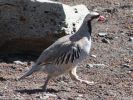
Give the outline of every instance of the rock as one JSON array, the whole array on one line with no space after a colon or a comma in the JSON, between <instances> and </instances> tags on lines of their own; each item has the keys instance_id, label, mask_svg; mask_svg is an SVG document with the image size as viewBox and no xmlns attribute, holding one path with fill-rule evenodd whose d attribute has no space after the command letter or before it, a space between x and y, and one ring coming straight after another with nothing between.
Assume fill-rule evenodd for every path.
<instances>
[{"instance_id":1,"label":"rock","mask_svg":"<svg viewBox=\"0 0 133 100\"><path fill-rule=\"evenodd\" d=\"M3 77L0 77L0 81L5 81L7 80Z\"/></svg>"},{"instance_id":2,"label":"rock","mask_svg":"<svg viewBox=\"0 0 133 100\"><path fill-rule=\"evenodd\" d=\"M117 40L119 37L116 36L115 39Z\"/></svg>"},{"instance_id":3,"label":"rock","mask_svg":"<svg viewBox=\"0 0 133 100\"><path fill-rule=\"evenodd\" d=\"M103 37L107 35L107 33L105 32L101 32L97 34L101 37Z\"/></svg>"},{"instance_id":4,"label":"rock","mask_svg":"<svg viewBox=\"0 0 133 100\"><path fill-rule=\"evenodd\" d=\"M74 100L83 100L83 94L78 94L75 98Z\"/></svg>"},{"instance_id":5,"label":"rock","mask_svg":"<svg viewBox=\"0 0 133 100\"><path fill-rule=\"evenodd\" d=\"M132 56L133 56L133 50L129 50L129 55Z\"/></svg>"},{"instance_id":6,"label":"rock","mask_svg":"<svg viewBox=\"0 0 133 100\"><path fill-rule=\"evenodd\" d=\"M93 64L87 64L86 67L89 68L93 68L94 67Z\"/></svg>"},{"instance_id":7,"label":"rock","mask_svg":"<svg viewBox=\"0 0 133 100\"><path fill-rule=\"evenodd\" d=\"M133 37L131 37L130 36L129 41L133 42Z\"/></svg>"},{"instance_id":8,"label":"rock","mask_svg":"<svg viewBox=\"0 0 133 100\"><path fill-rule=\"evenodd\" d=\"M57 95L49 93L46 93L48 94L44 94L50 97L57 97Z\"/></svg>"},{"instance_id":9,"label":"rock","mask_svg":"<svg viewBox=\"0 0 133 100\"><path fill-rule=\"evenodd\" d=\"M130 66L126 64L124 64L123 63L122 68L130 68Z\"/></svg>"},{"instance_id":10,"label":"rock","mask_svg":"<svg viewBox=\"0 0 133 100\"><path fill-rule=\"evenodd\" d=\"M83 98L79 97L75 97L75 99L73 100L83 100Z\"/></svg>"},{"instance_id":11,"label":"rock","mask_svg":"<svg viewBox=\"0 0 133 100\"><path fill-rule=\"evenodd\" d=\"M15 61L12 63L19 65L24 65L26 64L20 61Z\"/></svg>"},{"instance_id":12,"label":"rock","mask_svg":"<svg viewBox=\"0 0 133 100\"><path fill-rule=\"evenodd\" d=\"M67 34L71 34L75 32L80 27L81 23L84 18L89 12L89 11L85 5L69 6L61 3L55 2L48 0L1 0L0 3L0 49L0 53L33 53L31 54L39 53L60 37L61 37ZM75 23L75 26L73 26L73 23Z\"/></svg>"},{"instance_id":13,"label":"rock","mask_svg":"<svg viewBox=\"0 0 133 100\"><path fill-rule=\"evenodd\" d=\"M94 55L92 55L90 56L96 58L98 56Z\"/></svg>"},{"instance_id":14,"label":"rock","mask_svg":"<svg viewBox=\"0 0 133 100\"><path fill-rule=\"evenodd\" d=\"M110 44L110 41L108 39L104 38L102 40L103 43L107 43Z\"/></svg>"},{"instance_id":15,"label":"rock","mask_svg":"<svg viewBox=\"0 0 133 100\"><path fill-rule=\"evenodd\" d=\"M92 67L97 68L102 68L106 66L105 64L87 64L86 67L89 68L94 68Z\"/></svg>"},{"instance_id":16,"label":"rock","mask_svg":"<svg viewBox=\"0 0 133 100\"><path fill-rule=\"evenodd\" d=\"M51 97L53 98L57 98L57 95L49 93L45 93L41 96L36 96L36 98L41 98L39 99L45 100Z\"/></svg>"},{"instance_id":17,"label":"rock","mask_svg":"<svg viewBox=\"0 0 133 100\"><path fill-rule=\"evenodd\" d=\"M122 70L124 68L130 69L132 67L130 65L126 64L122 64L122 68L121 66Z\"/></svg>"},{"instance_id":18,"label":"rock","mask_svg":"<svg viewBox=\"0 0 133 100\"><path fill-rule=\"evenodd\" d=\"M42 100L45 100L49 98L49 96L36 96L36 98L38 98Z\"/></svg>"},{"instance_id":19,"label":"rock","mask_svg":"<svg viewBox=\"0 0 133 100\"><path fill-rule=\"evenodd\" d=\"M126 64L122 64L121 70L122 69L129 71L133 71L133 69L130 65Z\"/></svg>"}]
</instances>

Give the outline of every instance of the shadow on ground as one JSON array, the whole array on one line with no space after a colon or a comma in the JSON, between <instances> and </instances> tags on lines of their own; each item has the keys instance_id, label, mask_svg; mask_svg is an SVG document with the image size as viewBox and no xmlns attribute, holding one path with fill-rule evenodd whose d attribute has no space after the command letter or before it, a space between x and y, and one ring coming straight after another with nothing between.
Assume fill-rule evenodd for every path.
<instances>
[{"instance_id":1,"label":"shadow on ground","mask_svg":"<svg viewBox=\"0 0 133 100\"><path fill-rule=\"evenodd\" d=\"M43 89L24 89L20 90L16 90L14 91L18 92L22 94L26 94L24 93L29 94L35 94L40 92L44 92ZM60 92L56 90L49 88L51 89L47 89L47 92L50 93L56 93Z\"/></svg>"},{"instance_id":2,"label":"shadow on ground","mask_svg":"<svg viewBox=\"0 0 133 100\"><path fill-rule=\"evenodd\" d=\"M27 62L34 61L38 58L39 54L34 54L20 53L15 53L13 54L0 54L0 62L13 63L15 61L19 60L23 62Z\"/></svg>"}]
</instances>

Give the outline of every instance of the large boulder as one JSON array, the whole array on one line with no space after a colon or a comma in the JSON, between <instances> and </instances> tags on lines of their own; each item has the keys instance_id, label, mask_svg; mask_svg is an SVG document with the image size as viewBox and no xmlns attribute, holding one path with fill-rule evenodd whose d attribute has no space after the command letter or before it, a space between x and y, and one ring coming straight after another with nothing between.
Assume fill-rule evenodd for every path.
<instances>
[{"instance_id":1,"label":"large boulder","mask_svg":"<svg viewBox=\"0 0 133 100\"><path fill-rule=\"evenodd\" d=\"M79 27L82 21L85 16L90 11L84 5L70 6L61 3L49 1L47 0L1 0L0 3L0 53L35 53L40 52L60 37L65 35L68 34L73 34Z\"/></svg>"}]
</instances>

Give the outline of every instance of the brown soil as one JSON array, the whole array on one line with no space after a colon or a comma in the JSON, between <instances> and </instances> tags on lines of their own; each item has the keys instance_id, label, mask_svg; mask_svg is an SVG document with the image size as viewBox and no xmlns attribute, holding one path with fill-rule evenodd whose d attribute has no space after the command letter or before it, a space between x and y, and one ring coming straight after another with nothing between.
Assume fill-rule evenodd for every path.
<instances>
[{"instance_id":1,"label":"brown soil","mask_svg":"<svg viewBox=\"0 0 133 100\"><path fill-rule=\"evenodd\" d=\"M43 98L42 95L43 92L39 86L43 85L46 75L47 74L41 73L36 73L29 77L21 81L16 81L15 79L22 75L28 68L31 61L35 61L38 57L26 54L21 55L17 54L9 55L1 55L0 58L0 99L5 99L32 100L30 99L37 100L41 99L54 100L60 99L63 100L102 100L133 100L133 61L133 42L129 41L130 38L133 37L133 0L71 0L56 0L67 4L72 5L81 4L85 4L89 9L93 9L97 10L106 17L106 21L103 23L98 23L93 27L93 31L92 38L93 43L90 55L95 55L96 57L92 56L88 57L78 68L78 74L81 78L89 80L96 82L96 84L92 86L84 84L79 83L71 80L68 74L66 74L53 80L51 80L48 86L48 92ZM87 67L86 64L104 64L107 66L97 67ZM12 62L17 60L21 60L20 61L24 62L24 65L17 65ZM104 32L108 33L107 36L101 37L97 34L100 32ZM109 41L109 43L106 43L105 39Z\"/></svg>"}]
</instances>

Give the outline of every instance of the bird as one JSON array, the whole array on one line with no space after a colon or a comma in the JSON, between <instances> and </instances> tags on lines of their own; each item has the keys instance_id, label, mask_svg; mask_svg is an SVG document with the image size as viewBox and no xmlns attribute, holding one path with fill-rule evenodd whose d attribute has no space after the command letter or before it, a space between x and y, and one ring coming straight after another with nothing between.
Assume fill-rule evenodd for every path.
<instances>
[{"instance_id":1,"label":"bird","mask_svg":"<svg viewBox=\"0 0 133 100\"><path fill-rule=\"evenodd\" d=\"M78 64L79 64L85 59L86 59L89 54L91 47L91 40L92 26L91 24L94 19L97 19L97 21L103 21L104 19L105 18L98 13L93 11L90 11L84 18L80 27L74 34L70 34L62 37L60 38L47 48L44 50L38 58L36 62L32 65L31 69L18 79L19 80L21 80L28 76L29 76L35 72L40 71L42 71L47 74L47 77L43 86L42 87L42 88L45 92L47 89L47 85L49 81L50 80L55 78L56 77L66 73L69 73L71 79L76 81L90 85L96 84L94 83L96 82L81 79L77 74L77 70Z\"/></svg>"}]
</instances>

